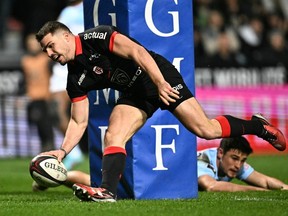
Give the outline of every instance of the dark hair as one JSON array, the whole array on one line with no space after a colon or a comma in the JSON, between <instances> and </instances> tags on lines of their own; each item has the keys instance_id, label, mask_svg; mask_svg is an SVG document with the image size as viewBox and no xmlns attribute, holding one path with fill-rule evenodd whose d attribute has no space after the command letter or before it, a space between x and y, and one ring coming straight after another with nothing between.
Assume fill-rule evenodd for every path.
<instances>
[{"instance_id":1,"label":"dark hair","mask_svg":"<svg viewBox=\"0 0 288 216\"><path fill-rule=\"evenodd\" d=\"M222 148L224 154L230 150L232 149L239 150L239 151L248 155L252 153L253 151L249 143L246 138L245 138L241 136L240 137L230 138L223 138L220 143L220 148Z\"/></svg>"},{"instance_id":2,"label":"dark hair","mask_svg":"<svg viewBox=\"0 0 288 216\"><path fill-rule=\"evenodd\" d=\"M56 21L47 21L38 32L36 35L36 38L38 42L42 42L41 41L47 34L51 33L52 35L59 30L62 30L67 31L71 33L70 29L67 26L60 22Z\"/></svg>"}]
</instances>

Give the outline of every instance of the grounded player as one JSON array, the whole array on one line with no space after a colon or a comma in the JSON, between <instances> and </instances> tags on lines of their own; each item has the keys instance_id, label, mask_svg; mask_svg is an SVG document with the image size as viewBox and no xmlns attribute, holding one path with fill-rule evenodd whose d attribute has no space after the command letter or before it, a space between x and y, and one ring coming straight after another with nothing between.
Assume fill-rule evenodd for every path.
<instances>
[{"instance_id":1,"label":"grounded player","mask_svg":"<svg viewBox=\"0 0 288 216\"><path fill-rule=\"evenodd\" d=\"M288 185L277 179L272 177L270 177L257 171L246 162L248 156L252 153L252 149L246 138L242 137L237 137L235 138L224 138L221 140L219 148L210 148L198 152L197 157L198 161L197 165L198 173L198 182L199 190L210 191L224 191L233 192L237 191L274 190L288 190ZM249 185L243 185L230 182L234 177L247 183Z\"/></svg>"},{"instance_id":2,"label":"grounded player","mask_svg":"<svg viewBox=\"0 0 288 216\"><path fill-rule=\"evenodd\" d=\"M146 49L133 39L120 33L114 26L100 26L88 30L78 35L73 35L68 27L56 21L49 21L35 35L43 50L51 59L64 65L68 64L67 90L72 102L71 116L61 148L47 153L56 156L60 162L77 144L82 136L88 124L88 100L87 95L88 91L109 88L119 90L122 94L110 115L109 124L104 138L105 146L102 163L102 182L100 188L93 188L78 184L74 185L75 195L82 200L103 201L116 202L116 190L119 179L125 167L126 153L125 147L126 143L143 125L153 114L158 108L168 110L176 116L188 130L202 138L210 139L239 136L245 134L254 134L266 140L276 148L281 151L286 148L286 141L281 131L269 124L267 120L259 114L255 115L249 120L243 120L227 115L218 117L214 119L208 119L205 113L193 95L186 86L180 74L172 64L163 57Z\"/></svg>"}]
</instances>

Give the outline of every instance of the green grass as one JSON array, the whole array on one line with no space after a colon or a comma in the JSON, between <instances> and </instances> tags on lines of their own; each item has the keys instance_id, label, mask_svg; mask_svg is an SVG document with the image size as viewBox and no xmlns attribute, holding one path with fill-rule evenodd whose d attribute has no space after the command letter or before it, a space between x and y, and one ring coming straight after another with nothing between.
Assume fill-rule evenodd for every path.
<instances>
[{"instance_id":1,"label":"green grass","mask_svg":"<svg viewBox=\"0 0 288 216\"><path fill-rule=\"evenodd\" d=\"M211 215L232 216L239 215L244 216L275 215L280 216L288 215L288 191L251 192L219 193L214 193L200 192L198 199L178 200L120 200L116 203L90 203L79 202L73 195L71 189L62 186L55 188L50 188L48 191L35 193L31 191L31 186L32 180L28 171L29 159L0 159L1 168L0 181L0 215L47 216L65 215L70 216L101 215L158 215ZM287 183L288 183L288 170L287 165L288 155L275 155L273 156L251 156L248 161L251 164L259 171L278 178ZM88 159L77 168L88 172Z\"/></svg>"}]
</instances>

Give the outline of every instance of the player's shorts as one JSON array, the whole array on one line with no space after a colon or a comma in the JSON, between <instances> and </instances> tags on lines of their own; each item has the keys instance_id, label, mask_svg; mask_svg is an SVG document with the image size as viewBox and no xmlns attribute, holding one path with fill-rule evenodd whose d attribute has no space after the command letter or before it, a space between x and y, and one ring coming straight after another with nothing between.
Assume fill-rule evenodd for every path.
<instances>
[{"instance_id":1,"label":"player's shorts","mask_svg":"<svg viewBox=\"0 0 288 216\"><path fill-rule=\"evenodd\" d=\"M181 75L174 66L161 56L157 56L156 61L166 81L170 84L172 88L176 89L179 93L179 99L176 99L176 102L172 103L168 106L161 101L158 94L148 95L142 95L140 90L135 93L123 93L118 100L116 104L124 104L132 106L138 108L142 110L147 114L147 118L150 118L157 109L160 108L163 110L169 110L172 114L176 107L184 101L194 96L185 83ZM146 85L147 89L151 89L153 84L154 92L158 92L156 86L152 83ZM155 90L156 87L156 91Z\"/></svg>"}]
</instances>

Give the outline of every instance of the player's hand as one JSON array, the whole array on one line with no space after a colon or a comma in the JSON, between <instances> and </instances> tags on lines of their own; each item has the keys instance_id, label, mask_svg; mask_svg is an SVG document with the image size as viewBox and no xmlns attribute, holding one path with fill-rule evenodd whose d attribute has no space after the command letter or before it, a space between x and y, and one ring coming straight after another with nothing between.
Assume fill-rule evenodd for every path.
<instances>
[{"instance_id":1,"label":"player's hand","mask_svg":"<svg viewBox=\"0 0 288 216\"><path fill-rule=\"evenodd\" d=\"M179 99L179 92L171 87L169 83L165 81L165 82L162 83L158 85L159 96L162 101L167 105L169 105L171 103L176 102L176 99Z\"/></svg>"},{"instance_id":2,"label":"player's hand","mask_svg":"<svg viewBox=\"0 0 288 216\"><path fill-rule=\"evenodd\" d=\"M59 163L63 161L62 160L66 157L66 154L63 150L59 149L60 150L55 150L44 152L43 152L39 155L51 155L56 157L59 162Z\"/></svg>"},{"instance_id":3,"label":"player's hand","mask_svg":"<svg viewBox=\"0 0 288 216\"><path fill-rule=\"evenodd\" d=\"M282 190L288 190L288 185L283 185L281 189Z\"/></svg>"}]
</instances>

